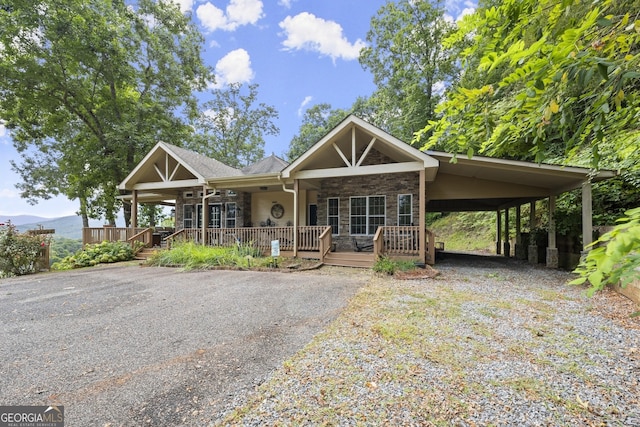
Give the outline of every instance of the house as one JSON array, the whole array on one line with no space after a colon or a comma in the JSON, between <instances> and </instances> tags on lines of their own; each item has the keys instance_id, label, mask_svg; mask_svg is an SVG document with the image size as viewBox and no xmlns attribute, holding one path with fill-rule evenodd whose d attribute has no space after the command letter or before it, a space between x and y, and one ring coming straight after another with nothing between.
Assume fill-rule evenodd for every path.
<instances>
[{"instance_id":1,"label":"house","mask_svg":"<svg viewBox=\"0 0 640 427\"><path fill-rule=\"evenodd\" d=\"M556 195L578 188L582 188L584 248L591 242L591 183L616 176L612 171L595 172L584 168L555 166L482 157L459 158L453 163L451 154L418 150L359 118L350 115L301 156L290 164L273 155L241 170L230 167L216 160L160 141L141 161L119 186L125 202L132 204L131 228L127 230L110 230L113 239L140 239L151 232L137 228L137 207L139 203L172 203L175 207L175 233L170 239L180 237L211 245L230 244L237 241L250 242L267 252L272 241L278 240L281 250L293 256L317 258L328 264L347 265L372 265L376 256L406 257L433 264L437 247L434 237L425 224L425 212L483 211L506 212L504 225L497 221L497 253L509 254L509 211L515 207L517 255L526 243L520 240L520 206L547 198L553 216ZM546 264L557 267L555 232L551 226ZM100 229L86 230L86 242L105 238Z\"/></svg>"}]
</instances>

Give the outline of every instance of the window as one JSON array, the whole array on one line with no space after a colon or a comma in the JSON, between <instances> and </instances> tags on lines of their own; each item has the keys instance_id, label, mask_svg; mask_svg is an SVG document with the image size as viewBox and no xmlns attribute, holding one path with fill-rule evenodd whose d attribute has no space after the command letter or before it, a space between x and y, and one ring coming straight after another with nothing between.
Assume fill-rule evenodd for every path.
<instances>
[{"instance_id":1,"label":"window","mask_svg":"<svg viewBox=\"0 0 640 427\"><path fill-rule=\"evenodd\" d=\"M229 202L231 203L226 203L226 228L235 228L236 226L236 203L234 202Z\"/></svg>"},{"instance_id":2,"label":"window","mask_svg":"<svg viewBox=\"0 0 640 427\"><path fill-rule=\"evenodd\" d=\"M398 222L397 222L399 226L409 226L413 224L412 207L412 194L402 194L398 196Z\"/></svg>"},{"instance_id":3,"label":"window","mask_svg":"<svg viewBox=\"0 0 640 427\"><path fill-rule=\"evenodd\" d=\"M366 197L352 197L350 200L350 234L355 235L373 235L379 226L384 226L386 213L385 202L385 196L368 196Z\"/></svg>"},{"instance_id":4,"label":"window","mask_svg":"<svg viewBox=\"0 0 640 427\"><path fill-rule=\"evenodd\" d=\"M339 235L339 198L327 198L327 225L332 226L332 235Z\"/></svg>"},{"instance_id":5,"label":"window","mask_svg":"<svg viewBox=\"0 0 640 427\"><path fill-rule=\"evenodd\" d=\"M209 219L208 228L221 228L221 204L208 204L209 214ZM202 227L202 204L197 205L197 209L196 228Z\"/></svg>"},{"instance_id":6,"label":"window","mask_svg":"<svg viewBox=\"0 0 640 427\"><path fill-rule=\"evenodd\" d=\"M193 228L193 205L189 205L185 204L184 206L183 204L183 228Z\"/></svg>"}]
</instances>

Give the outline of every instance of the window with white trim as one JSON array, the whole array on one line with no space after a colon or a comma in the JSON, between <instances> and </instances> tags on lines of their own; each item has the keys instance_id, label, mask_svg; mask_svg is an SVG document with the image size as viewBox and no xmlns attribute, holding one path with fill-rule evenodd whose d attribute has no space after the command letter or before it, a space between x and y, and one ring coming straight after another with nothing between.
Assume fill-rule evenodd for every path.
<instances>
[{"instance_id":1,"label":"window with white trim","mask_svg":"<svg viewBox=\"0 0 640 427\"><path fill-rule=\"evenodd\" d=\"M221 203L216 203L214 204L207 204L208 208L209 222L207 228L221 228ZM196 228L201 228L203 220L202 215L202 204L198 204L196 207Z\"/></svg>"},{"instance_id":2,"label":"window with white trim","mask_svg":"<svg viewBox=\"0 0 640 427\"><path fill-rule=\"evenodd\" d=\"M189 228L193 228L193 205L188 204L184 204L186 205L183 205L183 228L187 229Z\"/></svg>"},{"instance_id":3,"label":"window with white trim","mask_svg":"<svg viewBox=\"0 0 640 427\"><path fill-rule=\"evenodd\" d=\"M350 197L350 235L374 235L378 227L385 225L386 213L386 209L385 196L364 196L360 197Z\"/></svg>"},{"instance_id":4,"label":"window with white trim","mask_svg":"<svg viewBox=\"0 0 640 427\"><path fill-rule=\"evenodd\" d=\"M399 194L398 197L398 215L397 224L400 226L409 226L413 224L412 207L412 194Z\"/></svg>"},{"instance_id":5,"label":"window with white trim","mask_svg":"<svg viewBox=\"0 0 640 427\"><path fill-rule=\"evenodd\" d=\"M236 203L234 202L229 202L227 203L226 204L226 228L235 228L236 226Z\"/></svg>"},{"instance_id":6,"label":"window with white trim","mask_svg":"<svg viewBox=\"0 0 640 427\"><path fill-rule=\"evenodd\" d=\"M327 198L327 225L332 226L332 235L339 235L339 198Z\"/></svg>"}]
</instances>

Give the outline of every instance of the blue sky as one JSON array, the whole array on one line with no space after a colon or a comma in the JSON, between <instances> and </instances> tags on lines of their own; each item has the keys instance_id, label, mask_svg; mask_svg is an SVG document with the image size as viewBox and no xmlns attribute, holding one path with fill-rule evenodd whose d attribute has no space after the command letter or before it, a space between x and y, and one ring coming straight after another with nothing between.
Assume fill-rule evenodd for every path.
<instances>
[{"instance_id":1,"label":"blue sky","mask_svg":"<svg viewBox=\"0 0 640 427\"><path fill-rule=\"evenodd\" d=\"M364 46L371 19L386 0L175 0L185 13L190 13L205 37L204 61L215 68L217 86L235 82L258 84L259 101L274 106L280 114L276 124L280 129L280 135L266 138L265 153L283 156L293 136L297 133L305 110L317 103L329 103L334 108L349 108L358 96L369 96L375 89L370 73L363 70L358 60L358 51ZM20 179L10 168L9 160L19 158L12 145L9 133L0 125L0 217L27 214L49 217L72 215L78 210L77 202L58 197L32 206L20 198L14 184ZM471 0L447 0L445 4L451 20L472 11L476 2Z\"/></svg>"}]
</instances>

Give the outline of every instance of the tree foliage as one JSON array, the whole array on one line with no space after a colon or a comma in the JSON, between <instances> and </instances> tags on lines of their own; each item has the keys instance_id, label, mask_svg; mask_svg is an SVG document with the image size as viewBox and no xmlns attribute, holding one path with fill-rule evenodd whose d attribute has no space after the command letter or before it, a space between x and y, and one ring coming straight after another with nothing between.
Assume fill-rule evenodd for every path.
<instances>
[{"instance_id":1,"label":"tree foliage","mask_svg":"<svg viewBox=\"0 0 640 427\"><path fill-rule=\"evenodd\" d=\"M444 10L441 1L420 1L403 0L385 4L371 20L371 26L367 36L368 46L362 50L359 59L363 67L372 72L377 89L369 101L377 106L373 123L401 139L411 141L413 134L435 118L435 110L445 86L456 79L457 73L452 48L444 47L441 41L455 29L454 24L444 19Z\"/></svg>"},{"instance_id":2,"label":"tree foliage","mask_svg":"<svg viewBox=\"0 0 640 427\"><path fill-rule=\"evenodd\" d=\"M279 130L273 121L279 117L275 107L262 103L257 103L258 91L258 84L247 85L248 93L243 93L243 86L237 82L222 89L212 90L214 98L203 105L203 111L194 122L198 132L190 148L203 154L214 158L228 165L239 168L255 162L264 157L264 135L279 135Z\"/></svg>"},{"instance_id":3,"label":"tree foliage","mask_svg":"<svg viewBox=\"0 0 640 427\"><path fill-rule=\"evenodd\" d=\"M640 22L637 15L640 5L638 1L615 1L583 2L576 0L505 0L494 6L488 4L462 20L458 31L446 40L447 45L468 44L461 57L464 68L462 83L449 93L446 100L438 107L439 119L432 122L416 135L425 148L439 145L454 153L526 158L540 161L559 155L567 161L586 158L593 167L599 165L602 156L617 152L637 157L638 128L637 123L640 116Z\"/></svg>"},{"instance_id":4,"label":"tree foliage","mask_svg":"<svg viewBox=\"0 0 640 427\"><path fill-rule=\"evenodd\" d=\"M305 111L300 128L299 133L293 137L290 143L289 149L285 156L291 161L295 160L323 137L334 127L340 123L350 112L339 109L332 109L331 105L327 103L321 103L313 106Z\"/></svg>"},{"instance_id":5,"label":"tree foliage","mask_svg":"<svg viewBox=\"0 0 640 427\"><path fill-rule=\"evenodd\" d=\"M625 216L621 218L618 225L611 231L600 237L594 244L595 248L591 250L575 271L581 276L571 284L582 284L588 280L591 286L590 293L601 290L608 284L619 284L624 287L633 281L640 279L640 237L640 208L636 208L626 212Z\"/></svg>"},{"instance_id":6,"label":"tree foliage","mask_svg":"<svg viewBox=\"0 0 640 427\"><path fill-rule=\"evenodd\" d=\"M82 218L103 216L113 224L119 204L116 187L157 140L181 141L189 137L191 130L180 116L194 114L197 106L191 91L204 87L210 73L200 59L202 36L174 2L143 0L128 3L121 0L70 0L62 2L55 0L14 0L9 7L0 9L0 113L22 158L22 162L12 164L23 180L19 187L23 196L33 202L59 193L80 201Z\"/></svg>"}]
</instances>

